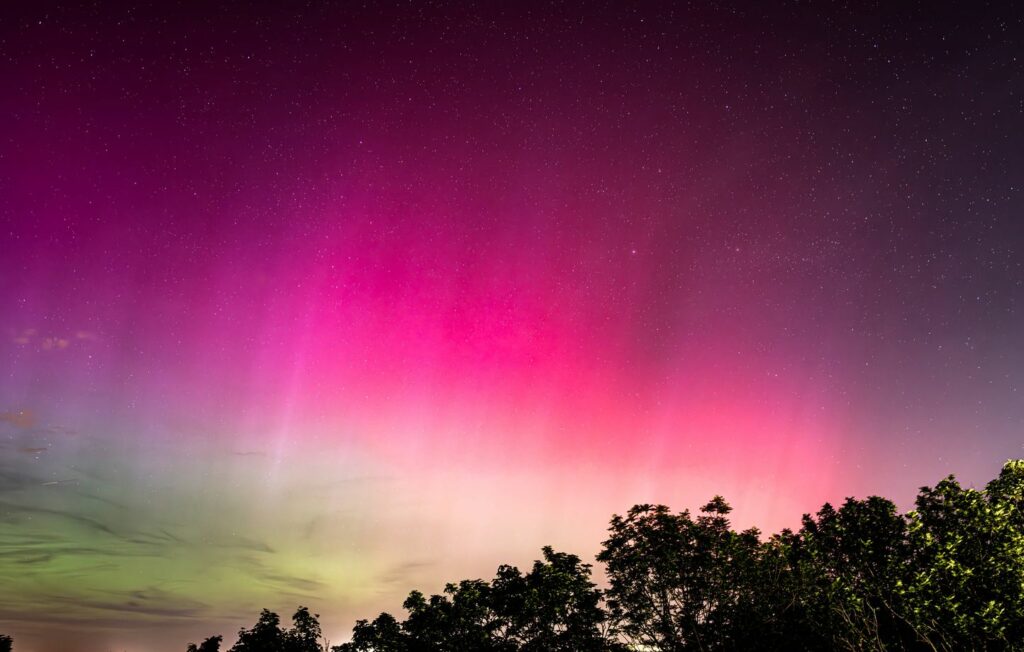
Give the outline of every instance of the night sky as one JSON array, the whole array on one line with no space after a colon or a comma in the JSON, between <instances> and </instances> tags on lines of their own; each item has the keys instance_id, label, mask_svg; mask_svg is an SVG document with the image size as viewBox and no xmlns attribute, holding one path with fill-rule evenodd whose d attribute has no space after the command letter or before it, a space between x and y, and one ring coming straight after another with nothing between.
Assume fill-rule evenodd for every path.
<instances>
[{"instance_id":1,"label":"night sky","mask_svg":"<svg viewBox=\"0 0 1024 652\"><path fill-rule=\"evenodd\" d=\"M491 576L498 563L528 564L546 543L592 559L611 515L642 501L693 509L718 492L734 505L735 524L777 531L828 500L882 493L908 509L918 487L951 473L978 486L1024 450L1024 31L1020 7L930 3L695 2L280 4L255 9L247 3L63 6L35 1L0 15L0 632L14 635L18 652L175 651L205 635L234 633L267 606L287 616L301 603L320 613L330 639L341 643L356 618L397 611L410 588L436 593L446 580Z\"/></svg>"}]
</instances>

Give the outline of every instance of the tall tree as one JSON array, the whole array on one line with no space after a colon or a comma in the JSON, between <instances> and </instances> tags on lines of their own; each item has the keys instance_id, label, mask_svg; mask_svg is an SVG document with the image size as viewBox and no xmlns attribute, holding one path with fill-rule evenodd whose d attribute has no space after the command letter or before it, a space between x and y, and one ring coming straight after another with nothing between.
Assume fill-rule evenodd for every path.
<instances>
[{"instance_id":1,"label":"tall tree","mask_svg":"<svg viewBox=\"0 0 1024 652\"><path fill-rule=\"evenodd\" d=\"M847 499L838 511L828 504L824 505L814 518L805 514L798 538L790 549L791 564L797 569L803 581L795 597L811 616L807 624L829 648L851 650L901 650L913 647L918 637L907 617L901 594L908 554L906 522L890 501L877 497L864 500Z\"/></svg>"},{"instance_id":2,"label":"tall tree","mask_svg":"<svg viewBox=\"0 0 1024 652\"><path fill-rule=\"evenodd\" d=\"M257 622L251 629L247 630L243 628L239 632L237 641L229 652L282 652L284 648L285 634L280 625L280 617L275 613L263 608Z\"/></svg>"},{"instance_id":3,"label":"tall tree","mask_svg":"<svg viewBox=\"0 0 1024 652\"><path fill-rule=\"evenodd\" d=\"M598 559L606 564L610 587L608 591L609 606L624 635L632 644L649 646L665 652L732 648L738 630L753 624L739 621L740 615L748 611L751 600L749 578L758 555L759 533L755 530L738 533L730 529L727 516L732 509L721 497L717 496L701 508L701 514L694 520L688 511L674 514L664 505L636 505L623 517L613 516L608 537Z\"/></svg>"},{"instance_id":4,"label":"tall tree","mask_svg":"<svg viewBox=\"0 0 1024 652\"><path fill-rule=\"evenodd\" d=\"M286 652L321 652L322 648L320 642L323 637L318 619L320 614L311 614L307 607L300 606L292 617L293 627L285 633L284 639Z\"/></svg>"}]
</instances>

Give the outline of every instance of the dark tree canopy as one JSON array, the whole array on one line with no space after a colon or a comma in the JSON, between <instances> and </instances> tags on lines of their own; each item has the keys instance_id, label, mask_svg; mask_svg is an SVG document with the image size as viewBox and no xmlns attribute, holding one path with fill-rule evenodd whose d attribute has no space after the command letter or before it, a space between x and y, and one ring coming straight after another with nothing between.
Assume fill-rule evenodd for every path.
<instances>
[{"instance_id":1,"label":"dark tree canopy","mask_svg":"<svg viewBox=\"0 0 1024 652\"><path fill-rule=\"evenodd\" d=\"M403 604L407 616L401 621L387 613L355 623L351 641L331 648L333 652L625 652L632 649L665 652L753 650L852 651L873 650L955 652L962 650L1024 650L1024 461L1008 461L997 478L981 490L963 488L952 476L919 491L914 511L901 515L891 501L874 496L861 500L849 498L837 509L827 503L814 515L803 515L800 529L763 538L757 529L736 532L729 523L730 506L717 495L696 513L672 511L664 505L636 505L623 516L614 516L598 560L605 565L609 587L600 591L591 579L591 567L576 556L547 548L526 574L512 566L500 566L493 580L462 580L431 596L413 590ZM326 652L317 615L300 606L289 629L282 629L277 614L264 610L251 630L242 629L231 652ZM221 637L213 637L188 652L217 652ZM0 637L0 652L10 649L10 638Z\"/></svg>"},{"instance_id":2,"label":"dark tree canopy","mask_svg":"<svg viewBox=\"0 0 1024 652\"><path fill-rule=\"evenodd\" d=\"M969 650L1024 650L1024 461L1010 461L984 491L963 488L951 477L920 491L914 511L901 516L893 503L883 498L847 499L838 510L826 503L815 516L805 515L799 532L786 531L762 541L756 531L733 532L726 519L729 507L717 496L693 519L688 512L674 514L665 506L640 505L611 521L610 536L598 558L607 564L610 587L604 597L625 641L664 650Z\"/></svg>"},{"instance_id":3,"label":"dark tree canopy","mask_svg":"<svg viewBox=\"0 0 1024 652\"><path fill-rule=\"evenodd\" d=\"M229 652L280 652L283 646L283 631L280 627L280 619L278 615L264 608L257 622L250 630L240 629L238 639Z\"/></svg>"},{"instance_id":4,"label":"dark tree canopy","mask_svg":"<svg viewBox=\"0 0 1024 652\"><path fill-rule=\"evenodd\" d=\"M307 607L300 607L293 616L293 628L285 633L285 649L289 652L321 652L320 642L323 636L319 622L319 614L311 614Z\"/></svg>"},{"instance_id":5,"label":"dark tree canopy","mask_svg":"<svg viewBox=\"0 0 1024 652\"><path fill-rule=\"evenodd\" d=\"M324 648L319 641L322 637L318 614L313 614L305 607L299 607L292 617L293 627L289 629L282 629L279 616L275 613L265 609L261 613L257 623L249 630L244 629L240 630L237 641L229 652L321 652Z\"/></svg>"},{"instance_id":6,"label":"dark tree canopy","mask_svg":"<svg viewBox=\"0 0 1024 652\"><path fill-rule=\"evenodd\" d=\"M409 615L401 624L389 614L382 614L372 622L359 621L354 629L352 642L334 647L335 652L408 652L480 650L485 651L526 651L618 650L622 647L611 637L607 614L601 609L601 594L590 579L591 568L574 555L556 552L548 547L543 550L544 560L537 560L526 575L513 566L500 566L493 581L469 580L447 585L442 595L427 596L414 590L403 605Z\"/></svg>"},{"instance_id":7,"label":"dark tree canopy","mask_svg":"<svg viewBox=\"0 0 1024 652\"><path fill-rule=\"evenodd\" d=\"M192 642L188 646L186 652L219 652L223 637L219 635L207 638L198 646Z\"/></svg>"},{"instance_id":8,"label":"dark tree canopy","mask_svg":"<svg viewBox=\"0 0 1024 652\"><path fill-rule=\"evenodd\" d=\"M695 519L686 511L674 515L666 506L637 505L624 517L614 516L610 529L611 535L597 559L606 564L611 586L607 594L610 611L628 639L663 650L706 649L734 645L733 639L752 624L746 616L756 598L753 579L760 548L758 531L752 529L738 534L730 529L727 516L731 509L721 497L716 497L701 509L701 514Z\"/></svg>"}]
</instances>

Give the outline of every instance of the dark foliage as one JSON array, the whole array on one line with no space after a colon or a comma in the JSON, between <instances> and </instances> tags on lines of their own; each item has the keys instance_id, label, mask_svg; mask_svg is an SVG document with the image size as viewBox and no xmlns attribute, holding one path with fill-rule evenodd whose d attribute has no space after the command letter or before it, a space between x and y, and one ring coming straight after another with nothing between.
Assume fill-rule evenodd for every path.
<instances>
[{"instance_id":1,"label":"dark foliage","mask_svg":"<svg viewBox=\"0 0 1024 652\"><path fill-rule=\"evenodd\" d=\"M609 538L598 558L607 564L610 587L604 596L623 641L664 651L708 650L1024 650L1024 461L1011 461L984 491L963 488L951 477L920 491L914 511L900 516L892 502L875 496L864 500L849 499L837 510L827 503L815 516L805 515L799 532L785 531L762 542L755 531L734 532L726 519L729 507L718 497L705 506L696 519L687 512L673 514L664 506L639 505L612 520Z\"/></svg>"},{"instance_id":2,"label":"dark foliage","mask_svg":"<svg viewBox=\"0 0 1024 652\"><path fill-rule=\"evenodd\" d=\"M207 638L202 643L197 646L193 643L189 644L185 652L219 652L223 637L218 635Z\"/></svg>"},{"instance_id":3,"label":"dark foliage","mask_svg":"<svg viewBox=\"0 0 1024 652\"><path fill-rule=\"evenodd\" d=\"M404 602L404 622L385 612L372 621L357 621L351 642L332 647L333 652L542 652L657 650L661 652L736 650L893 650L897 651L1024 650L1024 461L1010 461L984 490L964 489L952 476L920 491L913 511L901 516L892 502L882 498L848 499L837 509L827 503L814 515L804 515L800 529L763 538L757 529L735 532L729 522L730 506L717 496L693 516L687 511L673 513L664 505L639 505L613 518L598 561L605 563L610 588L601 592L591 580L591 567L573 555L546 548L527 573L502 565L493 580L464 580L431 597L414 590ZM318 618L303 607L293 615L293 628L283 631L276 614L265 610L252 630L242 630L232 652L325 652ZM216 652L221 638L216 637L189 652ZM0 638L0 652L10 649L10 639Z\"/></svg>"},{"instance_id":4,"label":"dark foliage","mask_svg":"<svg viewBox=\"0 0 1024 652\"><path fill-rule=\"evenodd\" d=\"M512 566L500 566L493 581L467 580L446 586L443 595L426 596L415 590L403 604L409 616L401 624L390 614L382 614L372 622L359 621L354 628L352 642L335 647L334 652L420 652L433 651L454 652L466 650L522 652L589 650L619 650L624 648L609 635L608 617L601 607L601 594L590 580L591 568L576 556L544 548L544 559L535 562L530 572L524 574Z\"/></svg>"},{"instance_id":5,"label":"dark foliage","mask_svg":"<svg viewBox=\"0 0 1024 652\"><path fill-rule=\"evenodd\" d=\"M324 648L320 642L322 635L317 614L311 614L307 607L299 607L293 616L293 628L281 629L279 616L265 608L253 628L240 630L237 641L229 652L321 652Z\"/></svg>"}]
</instances>

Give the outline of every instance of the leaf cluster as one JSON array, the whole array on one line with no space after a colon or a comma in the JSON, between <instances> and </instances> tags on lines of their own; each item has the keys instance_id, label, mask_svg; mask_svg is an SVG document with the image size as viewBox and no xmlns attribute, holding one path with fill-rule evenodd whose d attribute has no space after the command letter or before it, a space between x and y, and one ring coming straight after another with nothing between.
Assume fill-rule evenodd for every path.
<instances>
[{"instance_id":1,"label":"leaf cluster","mask_svg":"<svg viewBox=\"0 0 1024 652\"><path fill-rule=\"evenodd\" d=\"M624 640L636 647L677 652L687 650L1024 650L1024 461L1010 461L984 490L964 488L952 477L920 490L914 510L902 516L886 498L848 499L837 509L827 503L814 515L804 515L799 531L784 531L763 541L755 530L734 532L727 521L728 505L717 496L694 518L687 512L673 513L664 505L639 505L611 521L610 536L597 560L606 563L610 586L605 595L612 619Z\"/></svg>"}]
</instances>

